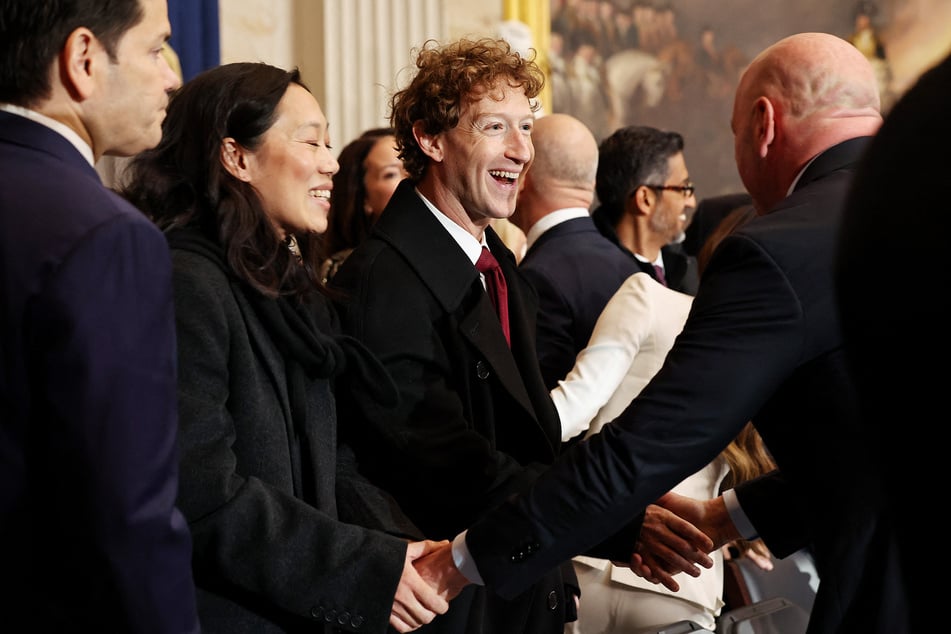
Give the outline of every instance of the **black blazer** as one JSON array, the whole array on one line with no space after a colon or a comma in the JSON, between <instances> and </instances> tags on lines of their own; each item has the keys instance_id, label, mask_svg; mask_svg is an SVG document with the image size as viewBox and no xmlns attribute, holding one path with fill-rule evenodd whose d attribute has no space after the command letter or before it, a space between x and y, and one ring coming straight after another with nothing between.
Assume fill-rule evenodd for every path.
<instances>
[{"instance_id":1,"label":"black blazer","mask_svg":"<svg viewBox=\"0 0 951 634\"><path fill-rule=\"evenodd\" d=\"M675 484L713 459L751 418L787 479L766 479L740 500L768 545L780 557L806 544L812 547L821 579L809 632L901 632L902 598L893 592L897 580L891 529L883 516L881 479L893 466L872 459L865 444L869 436L856 416L856 405L842 347L832 282L832 261L839 217L854 165L868 140L862 137L833 147L813 162L792 194L767 215L753 219L722 242L710 263L685 326L660 371L626 411L594 437L566 452L529 493L512 501L469 529L467 542L484 579L504 595L518 591L539 573L562 559L592 548L616 560L626 560L631 539L602 542ZM754 493L772 489L774 497Z\"/></svg>"},{"instance_id":2,"label":"black blazer","mask_svg":"<svg viewBox=\"0 0 951 634\"><path fill-rule=\"evenodd\" d=\"M951 118L947 117L951 101L951 57L947 57L920 78L891 109L859 168L842 221L837 262L837 289L846 348L856 380L861 406L883 462L896 465L887 480L893 517L899 532L899 554L903 563L903 583L911 608L912 632L926 632L936 624L935 607L945 600L943 585L931 574L921 574L922 516L908 508L911 492L946 481L946 443L937 440L943 426L939 421L947 404L948 372L942 365L951 355L948 306L934 280L943 279L948 269L948 244L951 228L946 182L951 168Z\"/></svg>"},{"instance_id":3,"label":"black blazer","mask_svg":"<svg viewBox=\"0 0 951 634\"><path fill-rule=\"evenodd\" d=\"M0 465L0 605L5 623L20 623L33 631L186 632L198 630L190 562L192 542L184 519L174 505L178 481L173 304L169 253L162 234L134 207L103 186L94 168L66 138L41 124L15 114L0 112Z\"/></svg>"},{"instance_id":4,"label":"black blazer","mask_svg":"<svg viewBox=\"0 0 951 634\"><path fill-rule=\"evenodd\" d=\"M401 183L367 240L347 259L334 278L334 284L348 293L340 311L346 328L375 352L397 382L402 401L396 412L377 412L371 407L346 418L349 439L369 478L392 493L409 517L430 539L450 539L516 492L524 490L554 458L560 443L560 422L539 371L534 343L536 296L516 268L515 258L491 229L486 230L488 246L499 261L507 281L512 346L509 350L496 314L471 261L425 205L408 180ZM449 612L421 630L432 632L561 632L565 621L564 581L557 569L562 562L551 562L534 586L528 584L505 600L480 588L470 588L452 602Z\"/></svg>"},{"instance_id":5,"label":"black blazer","mask_svg":"<svg viewBox=\"0 0 951 634\"><path fill-rule=\"evenodd\" d=\"M608 301L628 277L640 271L635 259L618 248L598 231L590 217L569 219L545 231L528 250L518 268L532 284L540 298L537 322L537 346L540 366L546 386L550 389L566 376L574 365L577 354L587 345L597 320Z\"/></svg>"}]
</instances>

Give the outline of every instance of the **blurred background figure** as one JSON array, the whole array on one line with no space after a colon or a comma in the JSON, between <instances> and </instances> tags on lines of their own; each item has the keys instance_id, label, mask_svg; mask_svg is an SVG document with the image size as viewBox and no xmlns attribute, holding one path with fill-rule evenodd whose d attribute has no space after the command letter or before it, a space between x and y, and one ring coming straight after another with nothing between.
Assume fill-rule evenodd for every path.
<instances>
[{"instance_id":1,"label":"blurred background figure","mask_svg":"<svg viewBox=\"0 0 951 634\"><path fill-rule=\"evenodd\" d=\"M407 175L396 148L396 140L390 127L368 129L341 150L338 159L341 169L334 175L328 228L325 237L325 251L330 254L321 267L321 278L325 284L333 277L340 265L358 244L365 239L374 223L382 212L399 182Z\"/></svg>"},{"instance_id":2,"label":"blurred background figure","mask_svg":"<svg viewBox=\"0 0 951 634\"><path fill-rule=\"evenodd\" d=\"M886 47L874 22L878 9L876 4L868 0L862 0L855 6L854 29L847 40L851 43L867 58L875 70L882 102L883 113L889 110L896 96L891 89L892 72L886 51Z\"/></svg>"}]
</instances>

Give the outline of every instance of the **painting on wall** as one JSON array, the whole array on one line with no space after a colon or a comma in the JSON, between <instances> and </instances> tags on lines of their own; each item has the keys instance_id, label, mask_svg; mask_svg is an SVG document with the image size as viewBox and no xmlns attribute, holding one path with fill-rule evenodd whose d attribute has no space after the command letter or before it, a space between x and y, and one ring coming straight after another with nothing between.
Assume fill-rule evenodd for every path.
<instances>
[{"instance_id":1,"label":"painting on wall","mask_svg":"<svg viewBox=\"0 0 951 634\"><path fill-rule=\"evenodd\" d=\"M734 162L730 120L734 91L742 70L758 52L786 35L807 30L837 34L853 43L869 58L878 73L885 112L916 74L948 52L950 39L947 27L942 32L928 31L938 12L951 13L951 3L940 0L865 0L831 3L826 0L764 3L760 0L552 0L549 59L552 93L552 111L571 113L587 123L599 141L623 125L646 125L680 132L685 138L685 156L699 198L743 190ZM917 65L896 66L894 56L910 57L914 48L905 43L913 40L918 49ZM925 56L920 49L935 41ZM944 15L944 24L951 22L951 15Z\"/></svg>"}]
</instances>

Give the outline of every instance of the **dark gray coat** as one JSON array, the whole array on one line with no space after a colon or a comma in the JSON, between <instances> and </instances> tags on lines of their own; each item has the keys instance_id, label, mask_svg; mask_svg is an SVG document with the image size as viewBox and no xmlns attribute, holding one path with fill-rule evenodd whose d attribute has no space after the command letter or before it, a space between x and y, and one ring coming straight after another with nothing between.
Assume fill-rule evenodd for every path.
<instances>
[{"instance_id":1,"label":"dark gray coat","mask_svg":"<svg viewBox=\"0 0 951 634\"><path fill-rule=\"evenodd\" d=\"M310 421L292 421L284 359L248 299L249 288L227 275L218 262L201 253L173 248L174 282L179 354L179 387L181 434L181 485L179 503L189 521L194 541L194 566L203 632L247 632L314 631L315 626L327 623L327 631L385 632L407 545L401 539L338 521L335 485L338 481L336 408L329 381L313 381L307 395Z\"/></svg>"}]
</instances>

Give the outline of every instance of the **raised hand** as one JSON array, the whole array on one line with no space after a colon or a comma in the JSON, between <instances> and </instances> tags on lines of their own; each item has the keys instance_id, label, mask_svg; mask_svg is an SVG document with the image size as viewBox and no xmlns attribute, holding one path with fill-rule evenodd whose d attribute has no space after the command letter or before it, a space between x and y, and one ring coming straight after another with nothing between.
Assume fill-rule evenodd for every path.
<instances>
[{"instance_id":1,"label":"raised hand","mask_svg":"<svg viewBox=\"0 0 951 634\"><path fill-rule=\"evenodd\" d=\"M448 608L448 600L439 593L419 574L414 566L414 562L428 554L450 544L448 541L437 542L428 540L420 542L411 542L408 546L403 571L397 589L389 622L392 627L401 633L410 632L432 621L436 615L445 613Z\"/></svg>"}]
</instances>

